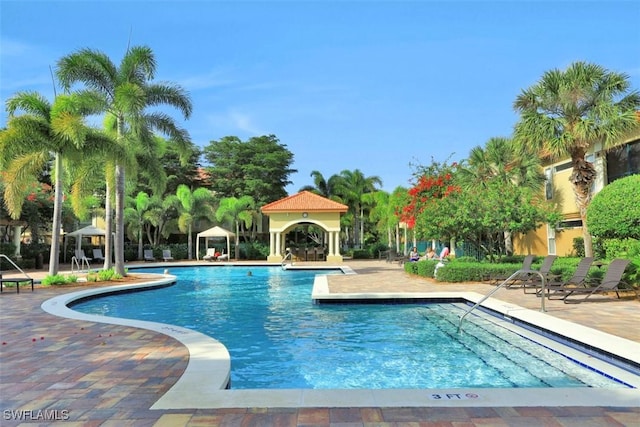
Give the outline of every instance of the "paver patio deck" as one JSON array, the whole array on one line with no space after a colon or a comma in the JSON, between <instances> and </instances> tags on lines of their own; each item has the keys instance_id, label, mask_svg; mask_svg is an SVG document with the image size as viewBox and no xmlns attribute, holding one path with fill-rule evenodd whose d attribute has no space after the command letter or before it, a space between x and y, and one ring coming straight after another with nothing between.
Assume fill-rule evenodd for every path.
<instances>
[{"instance_id":1,"label":"paver patio deck","mask_svg":"<svg viewBox=\"0 0 640 427\"><path fill-rule=\"evenodd\" d=\"M33 293L26 288L18 294L9 288L0 295L0 403L2 426L33 425L50 425L52 417L65 426L295 426L368 426L430 425L445 426L554 426L566 425L585 426L640 426L640 405L630 408L586 407L527 407L525 401L521 407L463 408L246 408L179 410L150 410L151 405L171 387L186 368L189 353L180 343L165 335L135 328L58 318L41 311L40 304L51 297L79 288L37 288ZM332 292L390 292L473 291L486 293L494 287L483 284L443 284L407 275L400 266L379 261L347 261L358 275L330 276L329 287ZM547 314L635 341L640 343L640 301L605 298L604 302L590 301L575 306L556 301L547 301ZM535 310L540 308L540 299L517 290L501 290L493 297Z\"/></svg>"}]
</instances>

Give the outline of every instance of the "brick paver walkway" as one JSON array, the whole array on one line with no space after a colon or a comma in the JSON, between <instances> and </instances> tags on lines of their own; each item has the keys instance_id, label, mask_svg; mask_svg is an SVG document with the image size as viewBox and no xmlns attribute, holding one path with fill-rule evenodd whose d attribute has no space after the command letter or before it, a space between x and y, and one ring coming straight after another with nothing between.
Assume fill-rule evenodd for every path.
<instances>
[{"instance_id":1,"label":"brick paver walkway","mask_svg":"<svg viewBox=\"0 0 640 427\"><path fill-rule=\"evenodd\" d=\"M47 419L58 418L60 425L73 426L405 426L640 426L640 404L634 408L580 407L525 407L520 407L466 408L248 408L174 410L149 410L150 406L174 383L186 367L189 352L176 341L161 334L122 326L92 323L54 317L42 311L39 305L46 299L78 288L66 289L37 288L33 293L26 289L19 294L7 289L0 296L0 404L2 426L33 425L51 425ZM492 287L480 284L440 284L406 275L398 265L377 261L347 263L359 274L354 276L331 276L329 284L332 292L420 291L441 290L472 290L482 292ZM549 314L637 341L639 341L640 301L615 301L569 306L554 302L548 305ZM539 309L539 299L515 290L499 291L496 297L528 308Z\"/></svg>"}]
</instances>

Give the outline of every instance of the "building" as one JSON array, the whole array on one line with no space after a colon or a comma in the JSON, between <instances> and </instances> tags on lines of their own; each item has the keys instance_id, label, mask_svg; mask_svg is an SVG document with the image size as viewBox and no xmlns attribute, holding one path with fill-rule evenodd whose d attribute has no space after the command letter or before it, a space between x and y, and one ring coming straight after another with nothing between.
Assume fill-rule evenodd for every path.
<instances>
[{"instance_id":1,"label":"building","mask_svg":"<svg viewBox=\"0 0 640 427\"><path fill-rule=\"evenodd\" d=\"M569 178L572 172L572 166L569 158L555 163L543 163L544 171L546 178L545 197L548 202L556 204L563 216L563 220L557 225L548 224L525 236L519 236L514 239L514 252L520 254L533 254L540 255L551 254L561 256L568 256L575 255L574 246L574 239L582 236L582 223ZM615 147L604 151L601 145L596 145L587 155L586 159L594 164L597 174L592 193L594 195L608 184L620 178L635 174L640 174L640 136L636 135Z\"/></svg>"}]
</instances>

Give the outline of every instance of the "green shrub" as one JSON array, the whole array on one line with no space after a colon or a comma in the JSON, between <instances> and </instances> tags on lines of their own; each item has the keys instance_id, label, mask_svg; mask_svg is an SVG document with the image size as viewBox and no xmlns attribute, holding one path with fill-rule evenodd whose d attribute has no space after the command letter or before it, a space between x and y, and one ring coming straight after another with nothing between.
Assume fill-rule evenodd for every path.
<instances>
[{"instance_id":1,"label":"green shrub","mask_svg":"<svg viewBox=\"0 0 640 427\"><path fill-rule=\"evenodd\" d=\"M42 279L41 284L45 286L58 285L66 284L67 280L64 275L60 274L56 274L54 275L48 275L44 278Z\"/></svg>"},{"instance_id":2,"label":"green shrub","mask_svg":"<svg viewBox=\"0 0 640 427\"><path fill-rule=\"evenodd\" d=\"M609 239L624 239L629 238L640 239L640 203L640 175L633 175L617 180L606 186L596 194L587 209L587 225L591 235Z\"/></svg>"},{"instance_id":3,"label":"green shrub","mask_svg":"<svg viewBox=\"0 0 640 427\"><path fill-rule=\"evenodd\" d=\"M438 261L434 260L422 260L412 264L417 264L417 274L423 277L428 277L433 278L436 265L437 265Z\"/></svg>"},{"instance_id":4,"label":"green shrub","mask_svg":"<svg viewBox=\"0 0 640 427\"><path fill-rule=\"evenodd\" d=\"M635 257L640 257L640 240L631 238L621 239L613 238L603 240L602 244L606 255L606 259L624 258L631 259Z\"/></svg>"},{"instance_id":5,"label":"green shrub","mask_svg":"<svg viewBox=\"0 0 640 427\"><path fill-rule=\"evenodd\" d=\"M354 249L353 252L353 256L352 254L353 259L370 259L371 257L369 250L365 249Z\"/></svg>"}]
</instances>

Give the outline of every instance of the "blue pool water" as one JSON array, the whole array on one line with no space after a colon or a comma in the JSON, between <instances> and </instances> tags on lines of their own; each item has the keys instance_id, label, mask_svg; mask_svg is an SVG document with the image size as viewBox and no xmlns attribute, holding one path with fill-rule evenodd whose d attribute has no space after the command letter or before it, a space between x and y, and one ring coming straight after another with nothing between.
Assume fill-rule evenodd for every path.
<instances>
[{"instance_id":1,"label":"blue pool water","mask_svg":"<svg viewBox=\"0 0 640 427\"><path fill-rule=\"evenodd\" d=\"M335 274L340 272L284 270L279 267L228 267L172 268L171 273L179 277L176 285L152 290L104 296L75 304L72 309L86 313L167 323L197 330L221 341L228 349L231 356L231 386L236 389L273 388L306 388L325 389L358 388L370 389L385 388L519 387L619 387L623 386L493 322L485 316L470 315L463 334L456 333L459 317L468 306L461 304L332 304L314 305L310 299L315 274Z\"/></svg>"}]
</instances>

